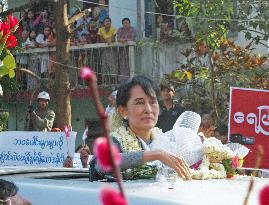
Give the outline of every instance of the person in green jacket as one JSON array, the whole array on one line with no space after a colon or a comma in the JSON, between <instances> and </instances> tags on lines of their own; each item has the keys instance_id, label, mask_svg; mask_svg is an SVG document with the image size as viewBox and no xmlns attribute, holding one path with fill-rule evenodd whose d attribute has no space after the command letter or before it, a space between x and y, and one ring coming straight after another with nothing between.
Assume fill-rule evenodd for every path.
<instances>
[{"instance_id":1,"label":"person in green jacket","mask_svg":"<svg viewBox=\"0 0 269 205\"><path fill-rule=\"evenodd\" d=\"M40 92L37 97L38 103L38 107L35 111L32 106L28 106L28 114L26 120L26 130L29 131L45 131L43 132L50 131L52 129L55 117L55 115L54 111L48 108L49 100L50 102L50 97L48 93L44 91L42 92Z\"/></svg>"}]
</instances>

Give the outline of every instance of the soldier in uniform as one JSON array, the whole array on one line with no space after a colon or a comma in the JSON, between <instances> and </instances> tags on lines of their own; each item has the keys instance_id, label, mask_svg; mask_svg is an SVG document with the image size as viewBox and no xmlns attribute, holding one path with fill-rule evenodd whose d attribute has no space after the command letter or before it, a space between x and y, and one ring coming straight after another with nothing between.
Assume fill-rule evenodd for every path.
<instances>
[{"instance_id":1,"label":"soldier in uniform","mask_svg":"<svg viewBox=\"0 0 269 205\"><path fill-rule=\"evenodd\" d=\"M38 103L38 108L35 110L34 110L32 105L28 106L28 113L26 119L26 130L29 131L51 131L51 129L52 129L55 117L55 115L54 111L48 108L49 100L50 102L50 97L48 93L44 91L42 92L40 92L37 97Z\"/></svg>"},{"instance_id":2,"label":"soldier in uniform","mask_svg":"<svg viewBox=\"0 0 269 205\"><path fill-rule=\"evenodd\" d=\"M164 132L166 132L172 129L174 124L179 116L184 112L184 109L177 103L173 100L173 99L175 95L175 90L173 86L168 84L161 84L160 87L160 93L162 100L159 104L160 104L160 109L158 121L156 126L160 128Z\"/></svg>"}]
</instances>

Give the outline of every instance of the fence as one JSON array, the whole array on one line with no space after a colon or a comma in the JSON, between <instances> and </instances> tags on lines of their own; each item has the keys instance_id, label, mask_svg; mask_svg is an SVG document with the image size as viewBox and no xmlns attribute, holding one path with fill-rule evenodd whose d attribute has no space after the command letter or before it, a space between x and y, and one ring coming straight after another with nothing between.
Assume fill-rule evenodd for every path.
<instances>
[{"instance_id":1,"label":"fence","mask_svg":"<svg viewBox=\"0 0 269 205\"><path fill-rule=\"evenodd\" d=\"M105 43L89 44L75 46L71 46L70 51L70 65L65 65L69 69L70 82L75 86L83 85L83 81L79 78L79 69L84 66L90 66L96 72L99 86L107 86L116 85L134 75L135 69L135 42L130 41L124 44L117 42L110 44ZM38 75L38 76L42 77L55 78L55 69L57 69L57 64L61 64L56 59L56 47L50 47L48 48L41 48L25 49L15 54L18 67L26 68ZM36 84L35 79L30 76L27 76L17 71L17 80L22 84L25 89L33 89Z\"/></svg>"}]
</instances>

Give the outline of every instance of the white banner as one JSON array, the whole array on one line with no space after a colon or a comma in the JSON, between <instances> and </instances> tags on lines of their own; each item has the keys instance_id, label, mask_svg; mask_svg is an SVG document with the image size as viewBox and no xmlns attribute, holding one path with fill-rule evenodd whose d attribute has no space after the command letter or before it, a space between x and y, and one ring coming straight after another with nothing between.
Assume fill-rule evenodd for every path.
<instances>
[{"instance_id":1,"label":"white banner","mask_svg":"<svg viewBox=\"0 0 269 205\"><path fill-rule=\"evenodd\" d=\"M0 132L0 166L27 166L50 167L62 167L64 159L69 155L73 157L75 149L76 132L70 132L70 137L66 137L64 132L37 132L15 131L9 131L7 132Z\"/></svg>"}]
</instances>

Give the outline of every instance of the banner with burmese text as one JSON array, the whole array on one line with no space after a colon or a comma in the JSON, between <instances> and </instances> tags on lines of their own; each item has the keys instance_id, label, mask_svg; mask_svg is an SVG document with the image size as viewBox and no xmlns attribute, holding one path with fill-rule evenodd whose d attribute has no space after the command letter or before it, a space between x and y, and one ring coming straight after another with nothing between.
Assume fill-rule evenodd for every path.
<instances>
[{"instance_id":1,"label":"banner with burmese text","mask_svg":"<svg viewBox=\"0 0 269 205\"><path fill-rule=\"evenodd\" d=\"M74 154L75 146L76 132L70 132L67 138L64 132L37 132L15 131L8 131L6 132L0 132L0 166L23 166L46 167L63 167L63 162L68 155L73 156Z\"/></svg>"},{"instance_id":2,"label":"banner with burmese text","mask_svg":"<svg viewBox=\"0 0 269 205\"><path fill-rule=\"evenodd\" d=\"M269 153L268 149L269 145L269 91L265 90L232 87L230 90L230 102L229 125L229 140L233 142L237 142L246 146L250 149L249 153L246 157L244 161L244 167L253 167L255 166L257 150L258 145L262 145L265 152L263 158L260 168L269 168Z\"/></svg>"}]
</instances>

